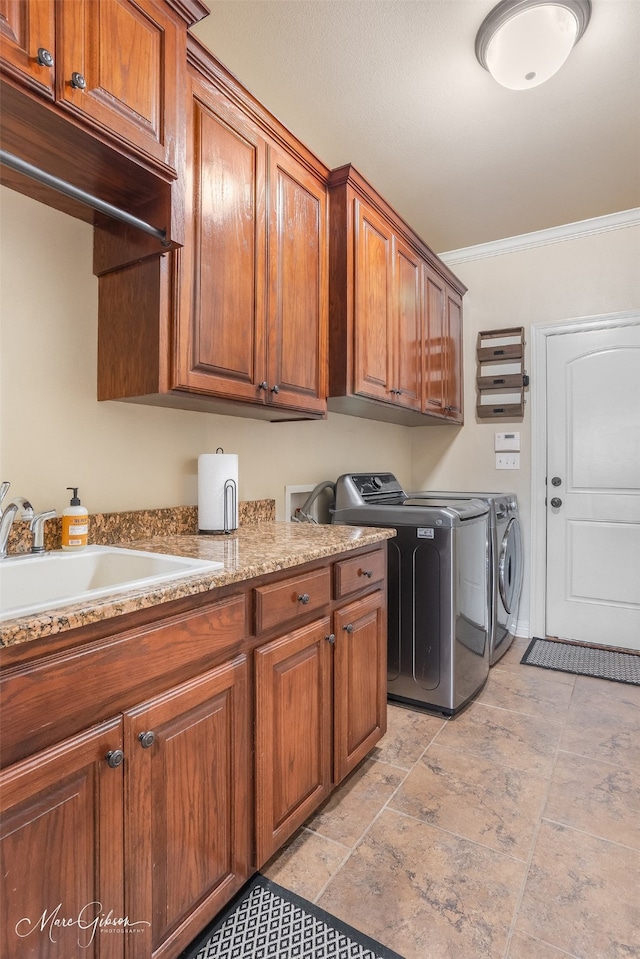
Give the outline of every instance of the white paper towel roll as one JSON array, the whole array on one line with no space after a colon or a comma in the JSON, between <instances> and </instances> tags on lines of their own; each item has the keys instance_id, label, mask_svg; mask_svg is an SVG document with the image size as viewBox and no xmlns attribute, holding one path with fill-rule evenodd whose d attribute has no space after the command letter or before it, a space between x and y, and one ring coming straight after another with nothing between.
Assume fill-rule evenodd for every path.
<instances>
[{"instance_id":1,"label":"white paper towel roll","mask_svg":"<svg viewBox=\"0 0 640 959\"><path fill-rule=\"evenodd\" d=\"M238 458L237 454L212 453L198 456L198 526L200 532L224 532L238 528ZM235 486L229 485L225 493L225 486L230 480ZM227 513L225 526L225 499L227 504Z\"/></svg>"}]
</instances>

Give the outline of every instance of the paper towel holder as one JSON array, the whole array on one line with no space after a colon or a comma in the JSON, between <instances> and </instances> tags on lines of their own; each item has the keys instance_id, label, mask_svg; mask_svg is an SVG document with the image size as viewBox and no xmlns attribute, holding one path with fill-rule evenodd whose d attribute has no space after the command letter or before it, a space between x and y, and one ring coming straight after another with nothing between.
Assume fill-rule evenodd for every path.
<instances>
[{"instance_id":1,"label":"paper towel holder","mask_svg":"<svg viewBox=\"0 0 640 959\"><path fill-rule=\"evenodd\" d=\"M223 447L217 447L214 455L204 454L198 458L199 479L198 498L198 534L229 534L238 528L237 479L227 474L228 478L223 483L224 469L223 476L214 477L214 489L216 478L218 483L216 497L218 506L214 516L206 515L207 522L202 524L201 505L201 491L202 475L200 474L201 460L208 460L212 462L218 458L215 454L224 454ZM236 477L237 475L237 457L230 455L227 459L236 460ZM229 472L234 473L233 469L229 466ZM222 516L220 516L220 505L222 509ZM226 459L223 455L221 459Z\"/></svg>"},{"instance_id":2,"label":"paper towel holder","mask_svg":"<svg viewBox=\"0 0 640 959\"><path fill-rule=\"evenodd\" d=\"M235 481L230 478L225 481L223 490L224 506L224 533L229 534L235 527L231 525L235 521L237 502L237 489ZM229 507L229 493L231 500L231 507Z\"/></svg>"}]
</instances>

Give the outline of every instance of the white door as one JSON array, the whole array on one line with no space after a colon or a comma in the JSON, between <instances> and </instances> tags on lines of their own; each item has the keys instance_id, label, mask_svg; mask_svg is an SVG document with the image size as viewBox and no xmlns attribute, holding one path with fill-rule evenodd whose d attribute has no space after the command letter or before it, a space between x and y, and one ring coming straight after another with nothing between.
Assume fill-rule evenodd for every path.
<instances>
[{"instance_id":1,"label":"white door","mask_svg":"<svg viewBox=\"0 0 640 959\"><path fill-rule=\"evenodd\" d=\"M547 336L547 588L546 635L603 645L640 649L640 324L628 326Z\"/></svg>"}]
</instances>

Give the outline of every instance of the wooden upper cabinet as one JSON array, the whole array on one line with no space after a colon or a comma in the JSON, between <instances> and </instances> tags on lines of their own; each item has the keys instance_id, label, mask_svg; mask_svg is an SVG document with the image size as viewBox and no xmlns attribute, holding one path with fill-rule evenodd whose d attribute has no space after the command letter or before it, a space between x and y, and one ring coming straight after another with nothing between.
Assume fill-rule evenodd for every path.
<instances>
[{"instance_id":1,"label":"wooden upper cabinet","mask_svg":"<svg viewBox=\"0 0 640 959\"><path fill-rule=\"evenodd\" d=\"M55 84L55 27L54 0L0 0L0 46L3 72L12 77L42 96L53 99Z\"/></svg>"},{"instance_id":2,"label":"wooden upper cabinet","mask_svg":"<svg viewBox=\"0 0 640 959\"><path fill-rule=\"evenodd\" d=\"M267 337L267 379L270 401L274 406L295 407L319 413L326 412L327 370L327 311L328 307L327 240L327 187L305 170L302 164L275 144L269 150L269 191L268 242L269 282Z\"/></svg>"},{"instance_id":3,"label":"wooden upper cabinet","mask_svg":"<svg viewBox=\"0 0 640 959\"><path fill-rule=\"evenodd\" d=\"M424 362L425 400L426 411L454 422L462 422L463 414L462 385L462 297L446 283L442 277L434 271L425 267L424 275L425 322L426 328Z\"/></svg>"},{"instance_id":4,"label":"wooden upper cabinet","mask_svg":"<svg viewBox=\"0 0 640 959\"><path fill-rule=\"evenodd\" d=\"M355 200L356 245L355 306L355 353L354 390L359 394L417 410L421 410L421 360L422 338L421 289L421 261L402 240L395 236L385 221L359 200Z\"/></svg>"},{"instance_id":5,"label":"wooden upper cabinet","mask_svg":"<svg viewBox=\"0 0 640 959\"><path fill-rule=\"evenodd\" d=\"M394 241L394 333L393 340L395 351L393 386L394 393L397 403L420 412L422 408L422 361L423 339L422 288L422 264L420 259L410 247L397 237Z\"/></svg>"},{"instance_id":6,"label":"wooden upper cabinet","mask_svg":"<svg viewBox=\"0 0 640 959\"><path fill-rule=\"evenodd\" d=\"M135 146L157 161L175 170L176 115L177 111L176 68L179 56L184 59L184 49L178 43L178 24L166 5L155 0L67 0L59 5L59 20L56 74L56 96L58 103Z\"/></svg>"},{"instance_id":7,"label":"wooden upper cabinet","mask_svg":"<svg viewBox=\"0 0 640 959\"><path fill-rule=\"evenodd\" d=\"M146 159L174 178L182 163L182 135L179 127L186 66L186 26L202 17L207 9L197 0L58 0L0 0L0 62L2 73L21 89L56 102L54 108L77 122L79 126ZM46 124L45 118L23 103L22 107L31 124ZM58 135L54 120L46 131L49 137ZM81 142L74 144L76 150L91 150Z\"/></svg>"},{"instance_id":8,"label":"wooden upper cabinet","mask_svg":"<svg viewBox=\"0 0 640 959\"><path fill-rule=\"evenodd\" d=\"M463 285L361 175L350 165L332 171L329 178L330 204L330 299L329 410L407 425L429 425L433 414L461 422L461 379L459 372ZM443 282L442 310L449 337L459 339L447 347L447 398L439 405L425 379L433 366L431 353L440 347L431 345L428 318L429 298L435 295L422 278L428 269ZM451 320L443 290L452 295Z\"/></svg>"},{"instance_id":9,"label":"wooden upper cabinet","mask_svg":"<svg viewBox=\"0 0 640 959\"><path fill-rule=\"evenodd\" d=\"M462 423L463 419L463 351L462 306L462 296L447 286L446 307L446 313L448 344L448 375L447 412L452 420Z\"/></svg>"},{"instance_id":10,"label":"wooden upper cabinet","mask_svg":"<svg viewBox=\"0 0 640 959\"><path fill-rule=\"evenodd\" d=\"M266 140L254 123L234 110L226 97L191 74L187 132L190 156L187 173L188 219L185 248L180 255L180 297L174 387L253 401L261 399L259 384L265 375L265 210Z\"/></svg>"},{"instance_id":11,"label":"wooden upper cabinet","mask_svg":"<svg viewBox=\"0 0 640 959\"><path fill-rule=\"evenodd\" d=\"M359 394L387 401L391 400L393 352L392 336L393 286L393 235L387 224L363 203L354 199L355 281L354 285L355 319L354 391Z\"/></svg>"},{"instance_id":12,"label":"wooden upper cabinet","mask_svg":"<svg viewBox=\"0 0 640 959\"><path fill-rule=\"evenodd\" d=\"M283 418L283 413L326 415L328 275L326 171L318 164L317 171L295 154L296 142L290 135L291 151L281 144L285 131L277 128L277 121L239 101L243 93L202 50L189 67L189 85L186 243L178 258L179 311L177 320L173 389L261 407L265 418ZM236 407L235 411L252 415L252 407Z\"/></svg>"}]
</instances>

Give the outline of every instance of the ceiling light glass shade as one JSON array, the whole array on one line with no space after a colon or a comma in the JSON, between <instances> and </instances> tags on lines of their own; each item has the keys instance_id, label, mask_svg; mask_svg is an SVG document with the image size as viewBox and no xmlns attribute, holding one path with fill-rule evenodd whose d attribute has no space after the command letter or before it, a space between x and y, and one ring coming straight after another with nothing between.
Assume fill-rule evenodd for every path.
<instances>
[{"instance_id":1,"label":"ceiling light glass shade","mask_svg":"<svg viewBox=\"0 0 640 959\"><path fill-rule=\"evenodd\" d=\"M591 11L591 0L503 0L487 16L480 27L476 40L476 57L501 85L511 89L520 90L536 86L547 80L559 70L586 29Z\"/></svg>"}]
</instances>

